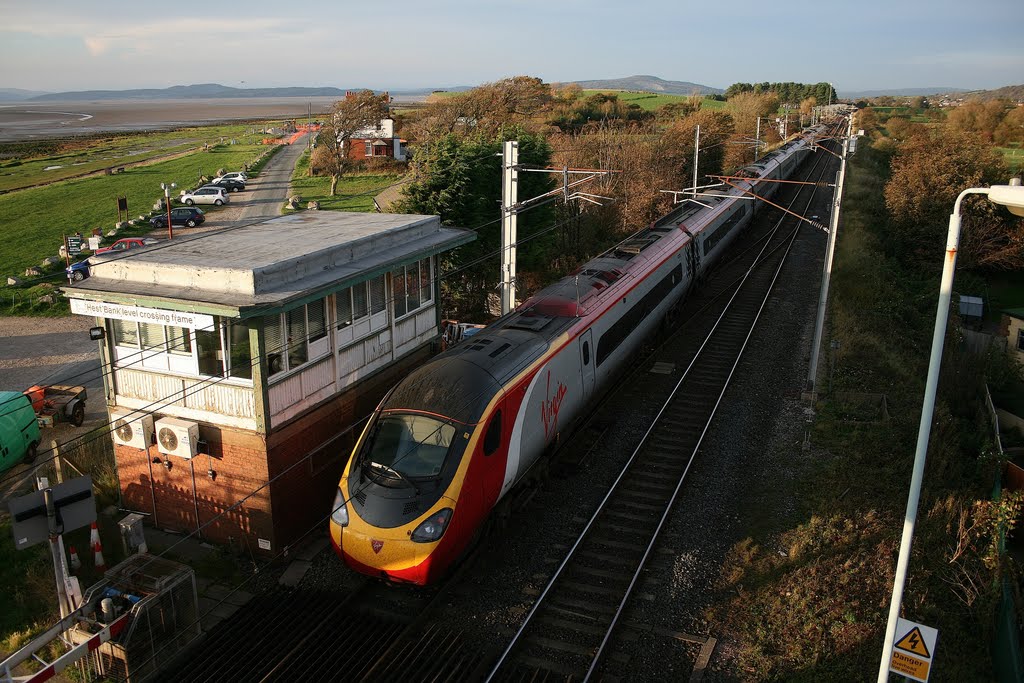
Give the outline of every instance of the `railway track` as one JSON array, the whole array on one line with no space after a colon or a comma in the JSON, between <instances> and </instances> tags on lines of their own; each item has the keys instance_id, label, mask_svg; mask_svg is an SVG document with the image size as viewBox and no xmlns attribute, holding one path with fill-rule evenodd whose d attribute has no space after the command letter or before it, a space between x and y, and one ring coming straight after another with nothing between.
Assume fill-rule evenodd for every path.
<instances>
[{"instance_id":1,"label":"railway track","mask_svg":"<svg viewBox=\"0 0 1024 683\"><path fill-rule=\"evenodd\" d=\"M430 588L406 587L366 579L349 592L281 588L256 596L159 676L157 680L181 682L242 683L307 680L312 681L340 680L351 681L411 680L452 681L480 680L486 671L480 645L456 631L431 625L428 620L434 606L459 585L458 575L472 563L467 562L445 584Z\"/></svg>"},{"instance_id":2,"label":"railway track","mask_svg":"<svg viewBox=\"0 0 1024 683\"><path fill-rule=\"evenodd\" d=\"M735 259L730 268L741 270L746 262L752 262L739 280L731 283L722 311L699 347L691 353L670 353L657 357L665 366L686 368L615 482L537 598L521 626L493 666L486 680L587 680L601 671L603 657L612 649L626 610L713 418L732 377L800 226L785 213L757 248ZM788 210L802 214L814 195L804 189L791 200ZM824 175L829 164L819 162L811 172Z\"/></svg>"}]
</instances>

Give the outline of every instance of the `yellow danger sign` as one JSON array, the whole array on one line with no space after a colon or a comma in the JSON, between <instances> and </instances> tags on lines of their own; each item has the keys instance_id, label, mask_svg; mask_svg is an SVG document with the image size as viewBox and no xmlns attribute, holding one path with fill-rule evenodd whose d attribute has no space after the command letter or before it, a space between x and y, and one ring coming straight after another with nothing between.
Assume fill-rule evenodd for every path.
<instances>
[{"instance_id":1,"label":"yellow danger sign","mask_svg":"<svg viewBox=\"0 0 1024 683\"><path fill-rule=\"evenodd\" d=\"M891 672L897 673L916 681L927 683L937 640L938 631L931 627L902 619L898 619L889 668Z\"/></svg>"},{"instance_id":2,"label":"yellow danger sign","mask_svg":"<svg viewBox=\"0 0 1024 683\"><path fill-rule=\"evenodd\" d=\"M931 658L928 648L922 635L919 627L915 626L912 630L895 643L894 647L923 657L929 659Z\"/></svg>"},{"instance_id":3,"label":"yellow danger sign","mask_svg":"<svg viewBox=\"0 0 1024 683\"><path fill-rule=\"evenodd\" d=\"M929 661L906 655L899 651L894 650L890 664L890 671L910 677L920 681L927 681L930 665Z\"/></svg>"}]
</instances>

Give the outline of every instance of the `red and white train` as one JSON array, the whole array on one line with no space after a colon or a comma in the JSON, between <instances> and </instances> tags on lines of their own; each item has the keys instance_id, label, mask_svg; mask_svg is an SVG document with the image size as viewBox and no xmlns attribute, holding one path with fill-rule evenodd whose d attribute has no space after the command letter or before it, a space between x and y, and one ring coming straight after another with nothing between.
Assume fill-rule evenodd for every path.
<instances>
[{"instance_id":1,"label":"red and white train","mask_svg":"<svg viewBox=\"0 0 1024 683\"><path fill-rule=\"evenodd\" d=\"M392 389L367 424L343 472L329 525L334 550L356 571L394 581L425 585L440 579L465 551L498 503L563 434L567 435L622 365L655 330L663 318L742 231L761 202L741 199L742 191L733 188L686 204L587 263L577 272L544 289L476 335L427 362ZM790 177L811 148L809 141L798 138L745 169L750 178L737 184L765 198L775 193L778 184L760 181Z\"/></svg>"}]
</instances>

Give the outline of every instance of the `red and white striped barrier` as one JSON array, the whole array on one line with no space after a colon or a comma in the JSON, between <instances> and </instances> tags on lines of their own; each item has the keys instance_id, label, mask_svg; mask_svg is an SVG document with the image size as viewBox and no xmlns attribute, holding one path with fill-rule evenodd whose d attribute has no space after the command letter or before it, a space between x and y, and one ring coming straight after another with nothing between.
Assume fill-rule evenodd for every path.
<instances>
[{"instance_id":1,"label":"red and white striped barrier","mask_svg":"<svg viewBox=\"0 0 1024 683\"><path fill-rule=\"evenodd\" d=\"M117 637L127 624L130 612L116 619L109 625L97 633L88 640L80 644L29 678L16 680L23 680L27 683L39 683L48 680L71 664L111 639Z\"/></svg>"}]
</instances>

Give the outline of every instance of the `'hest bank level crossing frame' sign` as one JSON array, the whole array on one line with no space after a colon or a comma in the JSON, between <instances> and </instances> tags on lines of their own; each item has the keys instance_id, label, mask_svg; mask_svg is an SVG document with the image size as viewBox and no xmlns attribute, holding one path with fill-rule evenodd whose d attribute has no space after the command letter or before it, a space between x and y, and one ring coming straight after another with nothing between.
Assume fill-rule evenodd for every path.
<instances>
[{"instance_id":1,"label":"'hest bank level crossing frame' sign","mask_svg":"<svg viewBox=\"0 0 1024 683\"><path fill-rule=\"evenodd\" d=\"M894 673L900 674L917 681L926 683L929 676L937 639L937 629L899 618L898 619L889 670Z\"/></svg>"},{"instance_id":2,"label":"'hest bank level crossing frame' sign","mask_svg":"<svg viewBox=\"0 0 1024 683\"><path fill-rule=\"evenodd\" d=\"M150 323L194 329L212 329L214 322L212 315L189 312L149 308L79 299L71 299L70 304L72 313L97 317L130 321Z\"/></svg>"}]
</instances>

